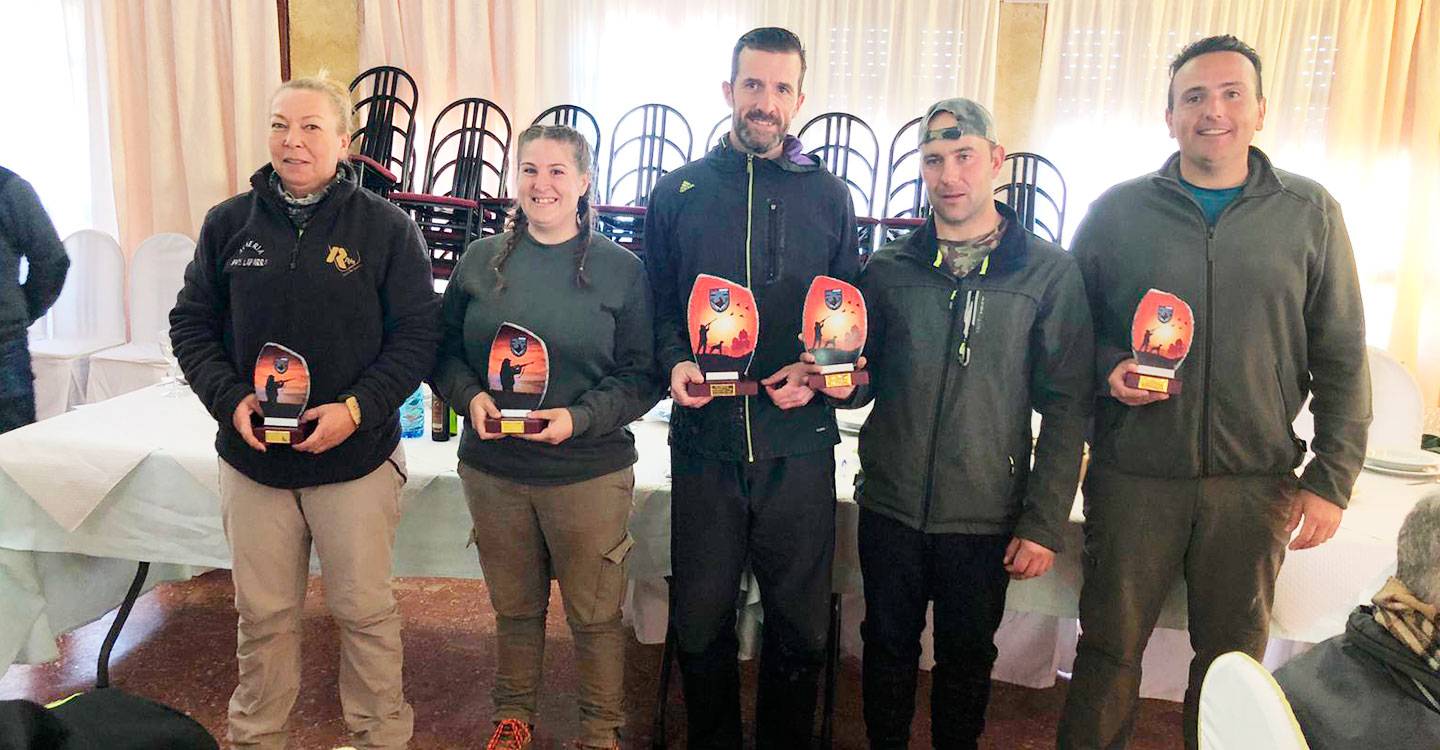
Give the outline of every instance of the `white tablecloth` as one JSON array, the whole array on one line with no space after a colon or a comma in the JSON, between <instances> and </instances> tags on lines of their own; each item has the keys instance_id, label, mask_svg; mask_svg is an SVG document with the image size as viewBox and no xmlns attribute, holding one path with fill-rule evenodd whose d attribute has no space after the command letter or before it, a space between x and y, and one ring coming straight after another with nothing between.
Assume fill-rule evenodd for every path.
<instances>
[{"instance_id":1,"label":"white tablecloth","mask_svg":"<svg viewBox=\"0 0 1440 750\"><path fill-rule=\"evenodd\" d=\"M167 398L157 385L0 435L0 664L40 662L56 658L55 636L102 615L120 601L134 567L117 561L150 560L152 582L188 577L198 570L230 565L219 515L213 421L188 391ZM1402 480L1365 474L1336 537L1317 550L1289 554L1280 578L1271 635L1309 644L1342 632L1347 611L1370 595L1393 569L1395 534L1404 515L1427 488L1409 486ZM397 534L395 574L476 578L481 574L472 549L466 549L470 522L455 469L456 440L439 444L426 438L404 441L409 471L404 514ZM1072 655L1080 577L1081 528L1075 523L1067 533L1067 549L1050 575L1010 586L1005 624L997 638L1002 653L996 677L1038 687L1053 684L1055 668L1066 668ZM666 617L664 576L670 571L668 454L665 423L646 421L634 425L641 461L636 467L636 499L630 527L636 542L630 562L632 583L626 613L642 643L663 641ZM843 645L858 654L858 625L864 613L855 532L857 506L850 500L857 469L853 436L837 447L837 545L833 587L845 601ZM1183 688L1183 633L1160 632L1147 659L1147 695L1175 698ZM1184 627L1183 591L1176 587L1160 626Z\"/></svg>"}]
</instances>

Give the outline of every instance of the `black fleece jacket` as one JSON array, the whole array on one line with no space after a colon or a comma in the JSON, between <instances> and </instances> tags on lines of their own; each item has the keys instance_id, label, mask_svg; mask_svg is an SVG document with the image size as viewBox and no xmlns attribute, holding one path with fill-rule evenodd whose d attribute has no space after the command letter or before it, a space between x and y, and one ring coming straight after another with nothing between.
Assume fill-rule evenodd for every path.
<instances>
[{"instance_id":1,"label":"black fleece jacket","mask_svg":"<svg viewBox=\"0 0 1440 750\"><path fill-rule=\"evenodd\" d=\"M416 226L400 209L357 185L347 166L344 180L333 186L301 233L297 232L267 180L272 169L268 164L251 177L252 189L214 207L207 216L170 320L175 353L192 388L219 424L216 446L221 458L254 481L274 487L295 488L353 480L371 472L389 456L399 439L398 408L433 366L438 338L438 307L425 246ZM253 391L252 376L256 355L266 342L281 343L306 358L312 380L308 408L340 400L346 395L355 395L363 417L355 434L318 456L274 445L263 454L249 447L232 426L232 416L241 399Z\"/></svg>"}]
</instances>

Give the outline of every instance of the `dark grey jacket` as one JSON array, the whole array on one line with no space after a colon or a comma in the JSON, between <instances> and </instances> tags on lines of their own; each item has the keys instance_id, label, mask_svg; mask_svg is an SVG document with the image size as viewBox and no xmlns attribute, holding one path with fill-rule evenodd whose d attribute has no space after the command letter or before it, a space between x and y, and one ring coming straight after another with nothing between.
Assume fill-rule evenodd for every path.
<instances>
[{"instance_id":1,"label":"dark grey jacket","mask_svg":"<svg viewBox=\"0 0 1440 750\"><path fill-rule=\"evenodd\" d=\"M1300 480L1301 486L1344 508L1362 463L1372 409L1361 296L1351 245L1338 204L1323 187L1304 177L1275 169L1261 151L1252 147L1244 189L1209 228L1200 207L1179 181L1178 153L1157 172L1116 185L1094 202L1071 246L1085 279L1097 337L1096 385L1106 394L1105 378L1117 363L1130 356L1129 333L1135 308L1148 288L1176 293L1194 309L1193 347L1178 372L1183 391L1165 401L1132 409L1109 397L1099 399L1093 442L1094 459L1133 475L1168 478L1281 474L1297 468L1306 450L1290 427L1309 393L1315 425L1314 454Z\"/></svg>"},{"instance_id":2,"label":"dark grey jacket","mask_svg":"<svg viewBox=\"0 0 1440 750\"><path fill-rule=\"evenodd\" d=\"M1351 613L1344 634L1327 640L1282 666L1273 676L1284 690L1311 750L1363 750L1440 748L1440 675L1374 620L1372 607L1362 605Z\"/></svg>"},{"instance_id":3,"label":"dark grey jacket","mask_svg":"<svg viewBox=\"0 0 1440 750\"><path fill-rule=\"evenodd\" d=\"M871 332L865 348L872 383L856 392L852 405L876 402L861 432L859 452L863 471L857 494L860 505L925 532L1017 535L1057 551L1076 490L1085 430L1091 405L1092 333L1083 284L1074 260L1057 246L1023 230L1009 207L996 203L1009 226L986 263L961 280L934 265L937 248L934 221L880 249L861 272L859 285L867 302ZM1031 409L1044 415L1032 471ZM960 353L962 342L969 355L963 364Z\"/></svg>"},{"instance_id":4,"label":"dark grey jacket","mask_svg":"<svg viewBox=\"0 0 1440 750\"><path fill-rule=\"evenodd\" d=\"M30 184L11 171L0 167L0 339L23 334L26 328L43 315L59 296L69 265L69 260L54 227ZM18 283L21 258L25 258L29 268L25 283Z\"/></svg>"}]
</instances>

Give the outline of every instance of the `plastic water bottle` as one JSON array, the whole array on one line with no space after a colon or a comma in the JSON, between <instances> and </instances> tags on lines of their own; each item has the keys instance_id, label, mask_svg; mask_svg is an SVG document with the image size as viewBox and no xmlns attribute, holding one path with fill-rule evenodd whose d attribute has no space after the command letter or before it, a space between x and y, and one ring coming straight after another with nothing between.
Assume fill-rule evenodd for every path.
<instances>
[{"instance_id":1,"label":"plastic water bottle","mask_svg":"<svg viewBox=\"0 0 1440 750\"><path fill-rule=\"evenodd\" d=\"M426 413L423 385L409 396L402 405L399 412L402 438L419 438L424 435L426 424Z\"/></svg>"}]
</instances>

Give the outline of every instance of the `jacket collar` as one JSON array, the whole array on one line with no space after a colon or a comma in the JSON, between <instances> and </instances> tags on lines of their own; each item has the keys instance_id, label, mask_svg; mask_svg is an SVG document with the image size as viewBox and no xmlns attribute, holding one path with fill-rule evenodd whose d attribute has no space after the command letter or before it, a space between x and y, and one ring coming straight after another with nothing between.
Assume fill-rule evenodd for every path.
<instances>
[{"instance_id":1,"label":"jacket collar","mask_svg":"<svg viewBox=\"0 0 1440 750\"><path fill-rule=\"evenodd\" d=\"M341 178L338 182L330 186L328 194L320 202L319 206L335 205L347 198L358 188L358 181L355 169L348 161L342 161L336 166ZM270 175L274 173L274 166L267 163L251 175L250 182L252 190L265 203L284 213L285 207L282 200L270 186ZM317 208L317 213L323 209Z\"/></svg>"},{"instance_id":2,"label":"jacket collar","mask_svg":"<svg viewBox=\"0 0 1440 750\"><path fill-rule=\"evenodd\" d=\"M996 275L1010 272L1024 263L1028 250L1027 237L1028 233L1023 227L1013 209L1001 201L995 201L995 208L1005 220L1006 227L998 245L988 256L989 264L983 275ZM932 266L937 249L937 234L933 213L923 225L903 239L904 245L899 249L899 254L925 266Z\"/></svg>"},{"instance_id":3,"label":"jacket collar","mask_svg":"<svg viewBox=\"0 0 1440 750\"><path fill-rule=\"evenodd\" d=\"M807 154L798 138L787 134L784 138L781 155L773 159L756 158L761 165L769 165L786 172L803 173L818 171L824 168L822 163L817 159ZM732 147L728 131L720 136L712 148L705 156L707 163L722 171L744 171L749 154Z\"/></svg>"},{"instance_id":4,"label":"jacket collar","mask_svg":"<svg viewBox=\"0 0 1440 750\"><path fill-rule=\"evenodd\" d=\"M1266 195L1284 190L1284 184L1267 155L1255 146L1250 146L1248 157L1248 174L1242 186L1241 196L1248 197ZM1180 190L1185 190L1181 181L1180 164L1180 153L1177 151L1168 158L1161 168L1151 175L1152 180Z\"/></svg>"}]
</instances>

